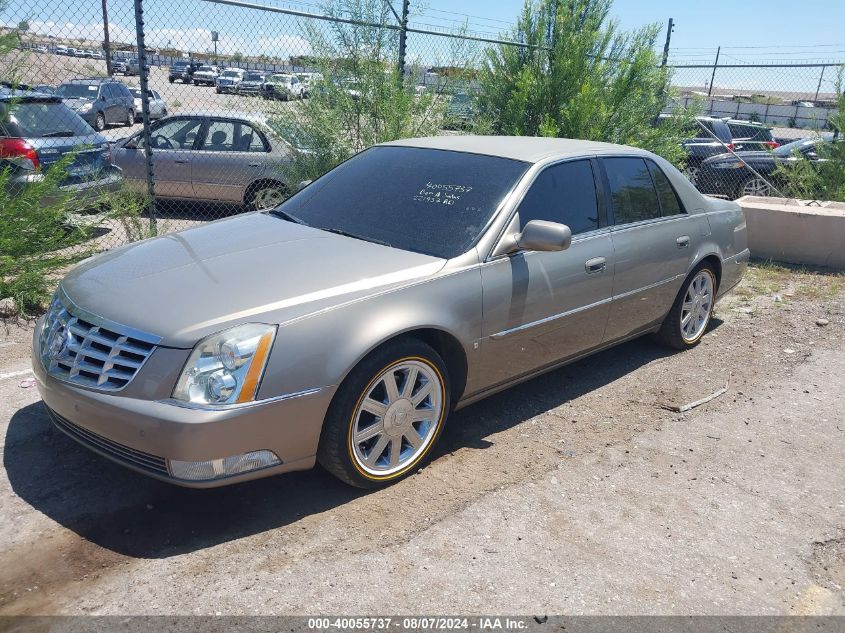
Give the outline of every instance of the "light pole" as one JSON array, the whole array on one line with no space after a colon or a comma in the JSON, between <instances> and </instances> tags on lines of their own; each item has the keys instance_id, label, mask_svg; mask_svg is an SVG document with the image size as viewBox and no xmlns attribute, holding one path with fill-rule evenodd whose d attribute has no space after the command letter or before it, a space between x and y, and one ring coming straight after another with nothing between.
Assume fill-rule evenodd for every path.
<instances>
[{"instance_id":1,"label":"light pole","mask_svg":"<svg viewBox=\"0 0 845 633\"><path fill-rule=\"evenodd\" d=\"M105 59L107 76L112 76L112 64L110 48L110 42L107 7L107 0L102 0L103 30L104 35L103 44L103 48Z\"/></svg>"}]
</instances>

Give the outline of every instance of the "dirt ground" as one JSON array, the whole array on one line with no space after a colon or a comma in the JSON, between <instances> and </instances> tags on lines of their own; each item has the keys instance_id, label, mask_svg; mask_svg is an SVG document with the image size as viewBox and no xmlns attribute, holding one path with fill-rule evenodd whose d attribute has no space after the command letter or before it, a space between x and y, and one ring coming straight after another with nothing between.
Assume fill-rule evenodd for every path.
<instances>
[{"instance_id":1,"label":"dirt ground","mask_svg":"<svg viewBox=\"0 0 845 633\"><path fill-rule=\"evenodd\" d=\"M453 415L431 465L390 489L367 493L347 488L319 469L211 491L186 490L149 480L89 453L51 427L35 389L25 387L32 324L21 322L0 327L0 427L4 440L0 496L0 614L508 613L631 614L845 614L845 277L756 264L741 285L718 306L711 330L695 350L674 354L642 338L513 388ZM682 415L668 410L728 386L725 394Z\"/></svg>"}]
</instances>

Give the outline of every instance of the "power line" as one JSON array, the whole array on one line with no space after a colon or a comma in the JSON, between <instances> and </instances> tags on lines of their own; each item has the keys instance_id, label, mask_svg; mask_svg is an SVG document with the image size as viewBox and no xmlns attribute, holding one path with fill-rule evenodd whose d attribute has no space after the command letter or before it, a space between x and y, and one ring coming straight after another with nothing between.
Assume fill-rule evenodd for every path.
<instances>
[{"instance_id":1,"label":"power line","mask_svg":"<svg viewBox=\"0 0 845 633\"><path fill-rule=\"evenodd\" d=\"M439 9L432 7L428 7L427 10L447 14L460 16L462 17L495 22L504 24L508 26L515 26L514 22L493 18L469 14L458 12Z\"/></svg>"}]
</instances>

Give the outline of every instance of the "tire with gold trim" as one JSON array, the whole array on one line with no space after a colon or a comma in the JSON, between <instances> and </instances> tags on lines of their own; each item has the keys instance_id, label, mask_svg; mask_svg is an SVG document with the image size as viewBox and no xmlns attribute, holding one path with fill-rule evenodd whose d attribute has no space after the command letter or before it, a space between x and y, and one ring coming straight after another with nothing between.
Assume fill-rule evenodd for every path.
<instances>
[{"instance_id":1,"label":"tire with gold trim","mask_svg":"<svg viewBox=\"0 0 845 633\"><path fill-rule=\"evenodd\" d=\"M718 284L715 273L710 264L702 262L690 274L685 281L671 309L657 334L659 340L670 347L681 350L696 346L706 331L713 312Z\"/></svg>"},{"instance_id":2,"label":"tire with gold trim","mask_svg":"<svg viewBox=\"0 0 845 633\"><path fill-rule=\"evenodd\" d=\"M450 407L449 376L444 362L433 348L413 337L390 341L367 356L353 369L341 385L331 404L324 423L318 450L318 459L322 466L347 484L363 488L376 488L396 482L419 468L429 456L443 429Z\"/></svg>"}]
</instances>

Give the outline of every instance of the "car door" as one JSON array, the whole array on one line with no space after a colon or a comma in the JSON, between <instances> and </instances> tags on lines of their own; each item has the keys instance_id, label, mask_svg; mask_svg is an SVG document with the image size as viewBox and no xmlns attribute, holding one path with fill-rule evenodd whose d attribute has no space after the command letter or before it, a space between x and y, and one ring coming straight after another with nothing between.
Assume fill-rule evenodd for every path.
<instances>
[{"instance_id":1,"label":"car door","mask_svg":"<svg viewBox=\"0 0 845 633\"><path fill-rule=\"evenodd\" d=\"M557 252L521 252L496 257L482 265L483 311L483 381L492 386L576 355L599 345L603 339L612 289L613 249L606 217L597 163L589 158L556 163L543 169L532 183L519 205L504 239L521 230L531 220L548 220L568 225L574 235L569 249Z\"/></svg>"},{"instance_id":2,"label":"car door","mask_svg":"<svg viewBox=\"0 0 845 633\"><path fill-rule=\"evenodd\" d=\"M156 196L172 198L192 198L194 194L191 179L191 165L194 148L199 141L199 135L203 120L197 117L176 117L153 125L151 131L154 180L154 192ZM143 137L140 133L132 137L122 146L118 146L113 153L115 163L122 168L126 178L133 182L134 187L146 191L145 159Z\"/></svg>"},{"instance_id":3,"label":"car door","mask_svg":"<svg viewBox=\"0 0 845 633\"><path fill-rule=\"evenodd\" d=\"M98 94L106 123L111 124L118 122L115 104L115 98L110 84L104 84L100 85Z\"/></svg>"},{"instance_id":4,"label":"car door","mask_svg":"<svg viewBox=\"0 0 845 633\"><path fill-rule=\"evenodd\" d=\"M252 126L245 121L229 119L211 119L208 124L201 147L195 152L192 172L194 192L197 198L209 200L238 203L243 201L247 186L261 176L265 170L267 153L269 149L260 133Z\"/></svg>"},{"instance_id":5,"label":"car door","mask_svg":"<svg viewBox=\"0 0 845 633\"><path fill-rule=\"evenodd\" d=\"M678 196L667 177L653 161L639 157L609 157L602 160L611 205L612 223L611 233L615 258L613 281L613 297L605 337L607 341L617 340L641 331L660 322L669 310L689 268L701 234L696 218L686 213Z\"/></svg>"}]
</instances>

